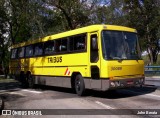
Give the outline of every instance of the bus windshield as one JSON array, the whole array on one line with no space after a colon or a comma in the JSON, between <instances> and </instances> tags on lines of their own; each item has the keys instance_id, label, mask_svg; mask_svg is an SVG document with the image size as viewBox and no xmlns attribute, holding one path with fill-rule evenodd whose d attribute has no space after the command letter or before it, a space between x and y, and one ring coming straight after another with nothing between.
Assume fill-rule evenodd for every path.
<instances>
[{"instance_id":1,"label":"bus windshield","mask_svg":"<svg viewBox=\"0 0 160 118\"><path fill-rule=\"evenodd\" d=\"M102 43L103 53L103 57L108 60L124 59L131 60L135 60L135 59L137 60L141 58L140 53L140 49L138 43L138 39L136 33L129 32L117 31L102 31Z\"/></svg>"}]
</instances>

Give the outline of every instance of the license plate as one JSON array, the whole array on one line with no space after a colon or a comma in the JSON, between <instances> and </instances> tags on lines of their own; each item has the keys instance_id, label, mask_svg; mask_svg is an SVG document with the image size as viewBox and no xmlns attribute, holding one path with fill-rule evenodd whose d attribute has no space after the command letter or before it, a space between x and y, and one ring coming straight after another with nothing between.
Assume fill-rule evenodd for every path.
<instances>
[{"instance_id":1,"label":"license plate","mask_svg":"<svg viewBox=\"0 0 160 118\"><path fill-rule=\"evenodd\" d=\"M129 85L132 85L133 83L133 81L127 81L128 86Z\"/></svg>"}]
</instances>

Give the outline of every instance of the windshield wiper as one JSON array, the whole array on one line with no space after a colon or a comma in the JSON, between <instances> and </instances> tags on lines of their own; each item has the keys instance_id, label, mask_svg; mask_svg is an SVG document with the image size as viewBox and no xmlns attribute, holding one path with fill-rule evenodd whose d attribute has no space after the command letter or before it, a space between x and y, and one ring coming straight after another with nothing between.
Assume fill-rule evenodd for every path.
<instances>
[{"instance_id":1,"label":"windshield wiper","mask_svg":"<svg viewBox=\"0 0 160 118\"><path fill-rule=\"evenodd\" d=\"M127 59L127 57L121 57L123 58L117 57L113 57L113 59L117 59L119 63L120 62L121 62L125 59Z\"/></svg>"},{"instance_id":2,"label":"windshield wiper","mask_svg":"<svg viewBox=\"0 0 160 118\"><path fill-rule=\"evenodd\" d=\"M122 59L119 57L112 57L112 59Z\"/></svg>"}]
</instances>

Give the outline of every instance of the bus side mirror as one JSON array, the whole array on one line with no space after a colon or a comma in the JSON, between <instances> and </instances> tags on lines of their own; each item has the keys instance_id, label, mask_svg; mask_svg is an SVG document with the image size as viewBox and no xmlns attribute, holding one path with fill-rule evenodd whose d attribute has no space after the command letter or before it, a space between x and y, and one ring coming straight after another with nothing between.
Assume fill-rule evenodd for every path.
<instances>
[{"instance_id":1,"label":"bus side mirror","mask_svg":"<svg viewBox=\"0 0 160 118\"><path fill-rule=\"evenodd\" d=\"M91 40L91 49L94 50L98 50L97 35L92 35Z\"/></svg>"}]
</instances>

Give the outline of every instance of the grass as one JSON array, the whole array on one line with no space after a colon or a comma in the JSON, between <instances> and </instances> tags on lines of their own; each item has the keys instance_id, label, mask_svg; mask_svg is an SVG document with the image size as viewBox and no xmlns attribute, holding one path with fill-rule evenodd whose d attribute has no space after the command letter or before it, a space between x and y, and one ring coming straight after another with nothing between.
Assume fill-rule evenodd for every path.
<instances>
[{"instance_id":1,"label":"grass","mask_svg":"<svg viewBox=\"0 0 160 118\"><path fill-rule=\"evenodd\" d=\"M0 76L0 83L5 83L14 82L18 82L16 80L12 79L7 79L3 77L5 76Z\"/></svg>"},{"instance_id":2,"label":"grass","mask_svg":"<svg viewBox=\"0 0 160 118\"><path fill-rule=\"evenodd\" d=\"M160 73L148 73L144 75L147 77L151 77L156 76L160 76Z\"/></svg>"},{"instance_id":3,"label":"grass","mask_svg":"<svg viewBox=\"0 0 160 118\"><path fill-rule=\"evenodd\" d=\"M144 55L146 56L142 56L143 61L144 59L144 64L146 65L150 63L150 61L148 55ZM160 55L159 53L156 64L153 64L153 66L160 66Z\"/></svg>"},{"instance_id":4,"label":"grass","mask_svg":"<svg viewBox=\"0 0 160 118\"><path fill-rule=\"evenodd\" d=\"M148 55L144 55L146 56L142 56L142 58L144 61L145 66L148 66L146 65L150 63L150 61ZM151 72L150 73L146 73L145 76L149 77L154 76L160 76L160 72L155 72L157 73ZM157 60L157 62L151 66L160 66L160 55L159 53ZM149 68L152 70L160 70L160 68Z\"/></svg>"}]
</instances>

